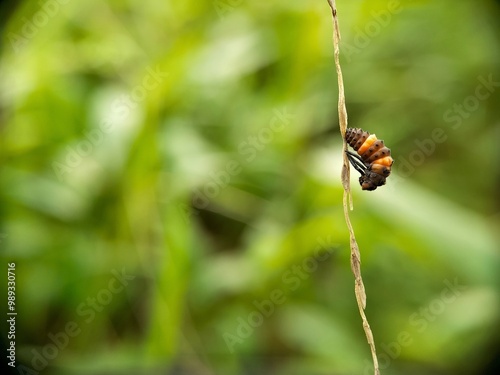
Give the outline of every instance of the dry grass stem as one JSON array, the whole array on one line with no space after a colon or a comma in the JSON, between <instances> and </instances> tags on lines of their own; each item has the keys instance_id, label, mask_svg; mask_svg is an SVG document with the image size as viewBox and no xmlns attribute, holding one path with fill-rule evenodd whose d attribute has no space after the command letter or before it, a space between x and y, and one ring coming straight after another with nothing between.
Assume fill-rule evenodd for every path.
<instances>
[{"instance_id":1,"label":"dry grass stem","mask_svg":"<svg viewBox=\"0 0 500 375\"><path fill-rule=\"evenodd\" d=\"M349 162L346 155L347 143L345 140L345 134L347 127L347 112L345 102L344 86L342 72L339 59L340 53L340 35L335 0L327 0L332 11L333 23L333 35L334 57L338 80L339 97L338 102L339 124L343 142L343 165L341 177L344 190L343 199L343 204L344 214L350 237L351 261L351 268L355 278L355 293L359 311L361 316L366 337L371 350L374 367L374 375L380 375L379 367L373 335L364 311L366 307L366 295L361 273L360 264L361 262L359 248L355 238L355 234L349 216L349 210L353 209L350 187L350 169Z\"/></svg>"}]
</instances>

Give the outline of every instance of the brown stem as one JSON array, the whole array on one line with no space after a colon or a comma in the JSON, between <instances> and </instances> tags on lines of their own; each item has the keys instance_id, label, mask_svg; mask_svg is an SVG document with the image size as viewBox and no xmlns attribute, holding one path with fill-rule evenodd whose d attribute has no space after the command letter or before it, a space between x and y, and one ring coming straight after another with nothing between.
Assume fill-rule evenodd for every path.
<instances>
[{"instance_id":1,"label":"brown stem","mask_svg":"<svg viewBox=\"0 0 500 375\"><path fill-rule=\"evenodd\" d=\"M347 121L348 117L345 102L345 98L343 78L339 59L340 53L340 35L335 0L327 0L331 8L333 21L333 35L334 57L338 80L339 97L338 102L338 108L340 132L344 141L343 144L343 164L341 177L344 190L343 199L343 206L345 219L349 232L350 238L351 260L351 269L355 278L355 293L359 311L363 323L363 327L371 351L375 375L380 375L379 367L373 335L364 311L366 307L366 295L361 273L360 264L361 262L359 248L355 238L355 234L349 216L349 209L353 210L350 186L350 168L346 152L347 148L347 144L345 140L345 134L347 127Z\"/></svg>"}]
</instances>

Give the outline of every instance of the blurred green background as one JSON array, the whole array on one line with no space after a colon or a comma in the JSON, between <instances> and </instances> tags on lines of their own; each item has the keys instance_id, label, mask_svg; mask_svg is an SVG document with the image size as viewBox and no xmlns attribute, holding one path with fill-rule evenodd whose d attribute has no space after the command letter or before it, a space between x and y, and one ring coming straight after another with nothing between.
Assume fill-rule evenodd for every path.
<instances>
[{"instance_id":1,"label":"blurred green background","mask_svg":"<svg viewBox=\"0 0 500 375\"><path fill-rule=\"evenodd\" d=\"M333 62L331 13L326 1L275 1L45 0L2 3L0 72L1 160L0 231L2 267L7 275L7 262L16 262L17 297L16 356L19 373L66 374L323 375L373 374L370 354L355 301L340 180L341 148L337 110L337 79ZM362 257L362 269L368 297L366 312L375 337L382 374L498 374L500 348L500 299L498 230L500 223L500 104L500 1L343 1L337 3L342 40L341 55L350 125L375 133L391 148L395 163L387 185L372 192L362 191L351 168L354 208L351 215ZM5 281L0 288L6 302ZM4 322L1 339L7 340Z\"/></svg>"}]
</instances>

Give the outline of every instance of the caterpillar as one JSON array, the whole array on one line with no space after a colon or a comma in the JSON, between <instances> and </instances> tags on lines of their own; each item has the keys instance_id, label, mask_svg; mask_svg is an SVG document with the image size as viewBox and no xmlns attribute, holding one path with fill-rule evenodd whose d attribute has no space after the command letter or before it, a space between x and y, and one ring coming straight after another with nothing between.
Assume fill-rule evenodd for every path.
<instances>
[{"instance_id":1,"label":"caterpillar","mask_svg":"<svg viewBox=\"0 0 500 375\"><path fill-rule=\"evenodd\" d=\"M352 165L361 175L359 182L363 190L375 190L377 187L382 186L386 183L386 178L391 174L391 167L394 161L391 156L391 150L384 145L384 141L377 139L376 135L358 128L347 128L345 135L345 140L358 154L346 150L348 159Z\"/></svg>"}]
</instances>

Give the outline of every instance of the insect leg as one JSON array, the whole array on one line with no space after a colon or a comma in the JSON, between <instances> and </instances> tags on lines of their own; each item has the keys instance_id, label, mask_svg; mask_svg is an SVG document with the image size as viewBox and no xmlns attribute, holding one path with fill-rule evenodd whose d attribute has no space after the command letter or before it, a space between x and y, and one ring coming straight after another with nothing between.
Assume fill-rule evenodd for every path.
<instances>
[{"instance_id":1,"label":"insect leg","mask_svg":"<svg viewBox=\"0 0 500 375\"><path fill-rule=\"evenodd\" d=\"M358 161L361 160L359 156L358 155L348 151L346 151L346 152L348 159L353 167L362 175L364 175L366 171L367 167L362 162Z\"/></svg>"},{"instance_id":2,"label":"insect leg","mask_svg":"<svg viewBox=\"0 0 500 375\"><path fill-rule=\"evenodd\" d=\"M360 161L364 166L365 164L363 160L359 154L355 153L352 152L347 150L346 152L350 155L354 157Z\"/></svg>"}]
</instances>

